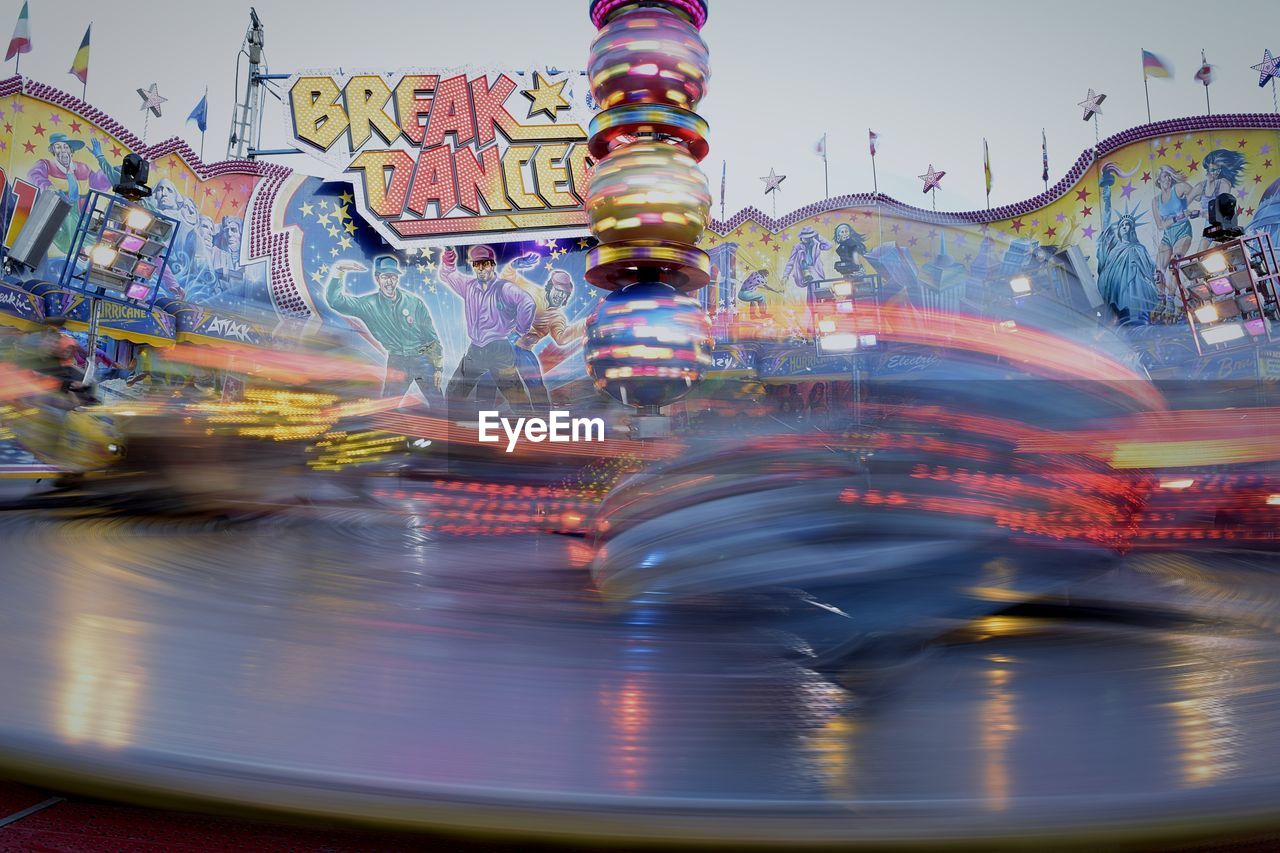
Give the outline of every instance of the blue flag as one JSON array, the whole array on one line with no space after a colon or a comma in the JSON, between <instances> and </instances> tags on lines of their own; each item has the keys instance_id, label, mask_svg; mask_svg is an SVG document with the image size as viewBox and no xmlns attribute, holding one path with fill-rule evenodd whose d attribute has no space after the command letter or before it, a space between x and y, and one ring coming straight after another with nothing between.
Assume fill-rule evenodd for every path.
<instances>
[{"instance_id":1,"label":"blue flag","mask_svg":"<svg viewBox=\"0 0 1280 853\"><path fill-rule=\"evenodd\" d=\"M207 127L207 91L205 94L189 115L187 121L196 121L198 128L202 133L206 131Z\"/></svg>"}]
</instances>

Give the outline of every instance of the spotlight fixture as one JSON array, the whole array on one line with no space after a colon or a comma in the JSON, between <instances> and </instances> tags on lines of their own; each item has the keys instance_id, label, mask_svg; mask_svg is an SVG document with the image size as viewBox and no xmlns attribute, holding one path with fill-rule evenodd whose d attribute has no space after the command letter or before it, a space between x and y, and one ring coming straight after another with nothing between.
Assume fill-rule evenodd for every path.
<instances>
[{"instance_id":1,"label":"spotlight fixture","mask_svg":"<svg viewBox=\"0 0 1280 853\"><path fill-rule=\"evenodd\" d=\"M1222 193L1217 196L1210 205L1207 212L1210 224L1203 230L1203 237L1218 242L1226 242L1237 238L1243 235L1243 230L1238 226L1237 217L1237 199L1232 193Z\"/></svg>"},{"instance_id":2,"label":"spotlight fixture","mask_svg":"<svg viewBox=\"0 0 1280 853\"><path fill-rule=\"evenodd\" d=\"M126 226L132 229L142 231L149 228L154 218L149 212L140 207L130 207L125 216L124 221Z\"/></svg>"},{"instance_id":3,"label":"spotlight fixture","mask_svg":"<svg viewBox=\"0 0 1280 853\"><path fill-rule=\"evenodd\" d=\"M1198 322L1203 323L1211 323L1217 320L1219 316L1217 309L1213 304L1208 304L1194 310L1195 315Z\"/></svg>"},{"instance_id":4,"label":"spotlight fixture","mask_svg":"<svg viewBox=\"0 0 1280 853\"><path fill-rule=\"evenodd\" d=\"M113 189L115 193L131 201L138 201L151 195L152 189L146 185L149 177L149 163L139 155L131 153L125 157L121 166L119 179Z\"/></svg>"}]
</instances>

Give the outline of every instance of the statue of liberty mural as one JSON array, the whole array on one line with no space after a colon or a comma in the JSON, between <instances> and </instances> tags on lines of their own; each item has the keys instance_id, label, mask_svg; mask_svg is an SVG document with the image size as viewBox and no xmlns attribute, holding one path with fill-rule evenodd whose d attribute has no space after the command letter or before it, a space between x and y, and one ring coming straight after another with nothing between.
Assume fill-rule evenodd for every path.
<instances>
[{"instance_id":1,"label":"statue of liberty mural","mask_svg":"<svg viewBox=\"0 0 1280 853\"><path fill-rule=\"evenodd\" d=\"M1126 209L1123 214L1113 217L1111 194L1117 176L1130 177L1136 172L1136 168L1125 174L1115 162L1106 162L1100 169L1099 188L1102 201L1102 229L1097 243L1099 292L1115 312L1122 325L1147 325L1158 302L1155 265L1145 245L1139 240L1137 229L1141 222L1141 213L1136 209Z\"/></svg>"}]
</instances>

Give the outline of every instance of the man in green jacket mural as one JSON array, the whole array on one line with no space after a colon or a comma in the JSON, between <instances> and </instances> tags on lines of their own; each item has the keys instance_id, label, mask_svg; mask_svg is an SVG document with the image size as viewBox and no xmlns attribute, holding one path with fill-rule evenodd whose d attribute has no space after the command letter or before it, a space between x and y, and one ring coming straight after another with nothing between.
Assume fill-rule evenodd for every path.
<instances>
[{"instance_id":1,"label":"man in green jacket mural","mask_svg":"<svg viewBox=\"0 0 1280 853\"><path fill-rule=\"evenodd\" d=\"M363 322L370 334L388 353L383 389L383 395L403 396L415 382L432 409L444 413L444 403L441 386L443 352L429 308L420 296L401 290L399 286L403 271L396 257L383 255L375 259L373 276L377 289L371 293L354 296L348 293L345 286L347 274L368 270L363 264L350 260L338 260L331 268L324 297L334 311Z\"/></svg>"}]
</instances>

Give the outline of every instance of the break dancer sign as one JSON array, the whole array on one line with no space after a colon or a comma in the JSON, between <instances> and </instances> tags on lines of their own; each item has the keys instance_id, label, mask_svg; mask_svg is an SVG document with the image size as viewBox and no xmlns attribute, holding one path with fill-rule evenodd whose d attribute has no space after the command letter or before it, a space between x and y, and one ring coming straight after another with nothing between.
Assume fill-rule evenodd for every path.
<instances>
[{"instance_id":1,"label":"break dancer sign","mask_svg":"<svg viewBox=\"0 0 1280 853\"><path fill-rule=\"evenodd\" d=\"M332 167L330 178L353 184L357 208L391 245L401 249L485 242L499 233L519 232L526 238L585 237L587 217L582 208L589 174L586 130L589 120L586 77L577 72L491 72L465 70L382 73L302 72L290 78L287 105L295 144Z\"/></svg>"}]
</instances>

